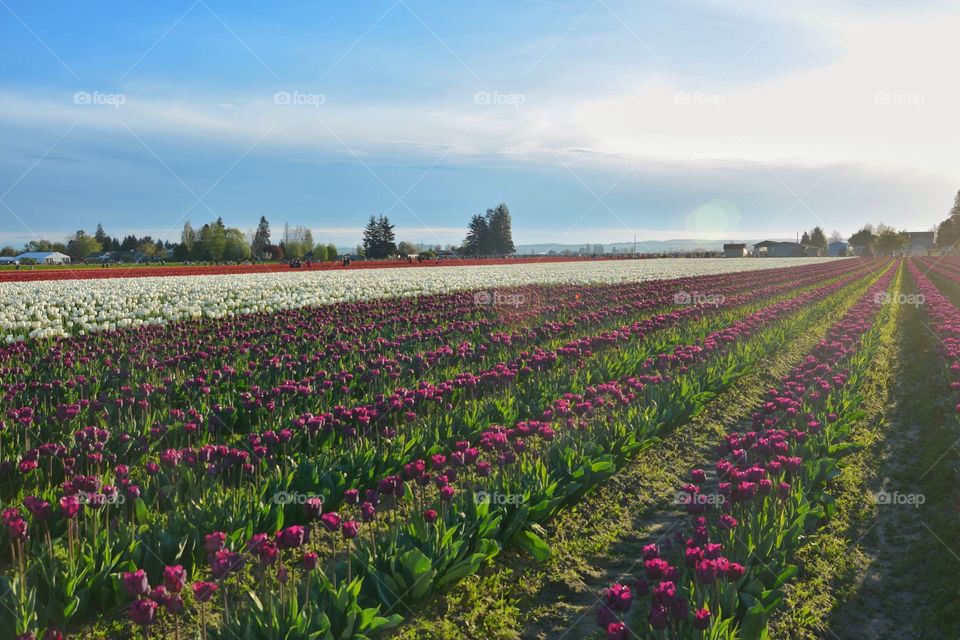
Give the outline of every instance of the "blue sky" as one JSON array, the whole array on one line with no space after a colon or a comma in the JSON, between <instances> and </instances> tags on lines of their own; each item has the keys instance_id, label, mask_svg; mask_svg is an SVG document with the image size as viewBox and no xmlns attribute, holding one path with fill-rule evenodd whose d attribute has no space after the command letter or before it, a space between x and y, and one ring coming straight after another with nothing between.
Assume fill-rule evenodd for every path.
<instances>
[{"instance_id":1,"label":"blue sky","mask_svg":"<svg viewBox=\"0 0 960 640\"><path fill-rule=\"evenodd\" d=\"M264 214L277 229L285 222L311 227L316 239L351 244L370 213L388 213L403 240L457 242L470 215L506 200L512 211L517 242L607 242L649 238L789 236L815 225L848 233L867 221L925 230L944 217L958 186L960 123L955 122L958 9L941 2L736 2L732 0L460 2L226 2L218 0L78 3L0 0L0 243L19 244L38 236L56 239L100 221L111 234L139 233L175 239L186 219L197 225L216 216L247 230Z\"/></svg>"}]
</instances>

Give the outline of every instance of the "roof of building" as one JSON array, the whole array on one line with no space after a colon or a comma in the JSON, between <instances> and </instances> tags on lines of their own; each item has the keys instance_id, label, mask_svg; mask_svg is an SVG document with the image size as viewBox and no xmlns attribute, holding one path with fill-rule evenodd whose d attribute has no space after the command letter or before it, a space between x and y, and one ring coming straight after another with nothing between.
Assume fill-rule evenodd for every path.
<instances>
[{"instance_id":1,"label":"roof of building","mask_svg":"<svg viewBox=\"0 0 960 640\"><path fill-rule=\"evenodd\" d=\"M746 244L742 243L729 243L723 245L723 250L732 249L739 249L746 248Z\"/></svg>"},{"instance_id":2,"label":"roof of building","mask_svg":"<svg viewBox=\"0 0 960 640\"><path fill-rule=\"evenodd\" d=\"M797 247L801 246L799 243L791 241L780 241L764 240L766 241L759 242L753 245L755 248L759 247L763 247L780 246L789 245Z\"/></svg>"},{"instance_id":3,"label":"roof of building","mask_svg":"<svg viewBox=\"0 0 960 640\"><path fill-rule=\"evenodd\" d=\"M28 259L41 260L50 257L70 258L65 254L54 251L48 251L46 252L27 252L17 256L18 259Z\"/></svg>"}]
</instances>

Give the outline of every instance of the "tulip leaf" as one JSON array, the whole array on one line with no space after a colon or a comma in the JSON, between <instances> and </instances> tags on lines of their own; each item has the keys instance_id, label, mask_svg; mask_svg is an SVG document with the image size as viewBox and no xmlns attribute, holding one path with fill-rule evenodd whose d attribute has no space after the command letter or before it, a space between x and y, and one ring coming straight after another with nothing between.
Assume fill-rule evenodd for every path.
<instances>
[{"instance_id":1,"label":"tulip leaf","mask_svg":"<svg viewBox=\"0 0 960 640\"><path fill-rule=\"evenodd\" d=\"M543 562L550 558L552 554L550 547L545 541L530 530L522 530L513 538L513 542L533 556L538 562Z\"/></svg>"}]
</instances>

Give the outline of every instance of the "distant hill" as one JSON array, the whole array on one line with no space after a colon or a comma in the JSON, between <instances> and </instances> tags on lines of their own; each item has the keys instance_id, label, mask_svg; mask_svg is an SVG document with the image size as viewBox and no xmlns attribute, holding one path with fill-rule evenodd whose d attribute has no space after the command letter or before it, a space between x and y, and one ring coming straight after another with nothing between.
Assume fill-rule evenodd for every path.
<instances>
[{"instance_id":1,"label":"distant hill","mask_svg":"<svg viewBox=\"0 0 960 640\"><path fill-rule=\"evenodd\" d=\"M636 244L636 252L642 253L688 252L703 251L721 251L724 243L745 243L749 246L761 241L760 239L697 240L693 239L674 239L661 241L644 241L638 240ZM544 254L553 251L560 253L567 251L578 252L587 243L573 244L548 243L516 245L517 254ZM634 251L634 242L627 242L607 243L603 244L605 253L628 253ZM763 238L762 240L792 240L787 238ZM601 243L590 243L591 248Z\"/></svg>"}]
</instances>

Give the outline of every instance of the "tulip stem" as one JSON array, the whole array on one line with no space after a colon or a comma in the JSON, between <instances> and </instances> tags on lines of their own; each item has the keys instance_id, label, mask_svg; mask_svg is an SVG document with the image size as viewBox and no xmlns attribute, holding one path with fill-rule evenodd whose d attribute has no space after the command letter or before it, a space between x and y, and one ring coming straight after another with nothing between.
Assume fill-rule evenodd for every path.
<instances>
[{"instance_id":1,"label":"tulip stem","mask_svg":"<svg viewBox=\"0 0 960 640\"><path fill-rule=\"evenodd\" d=\"M336 563L336 559L337 549L336 536L334 533L332 540L332 579L333 587L335 590L337 586Z\"/></svg>"},{"instance_id":2,"label":"tulip stem","mask_svg":"<svg viewBox=\"0 0 960 640\"><path fill-rule=\"evenodd\" d=\"M224 583L223 593L224 597L224 622L225 624L229 623L229 613L228 590L227 585Z\"/></svg>"},{"instance_id":3,"label":"tulip stem","mask_svg":"<svg viewBox=\"0 0 960 640\"><path fill-rule=\"evenodd\" d=\"M352 582L352 569L351 565L352 547L352 540L348 539L347 546L347 583Z\"/></svg>"}]
</instances>

